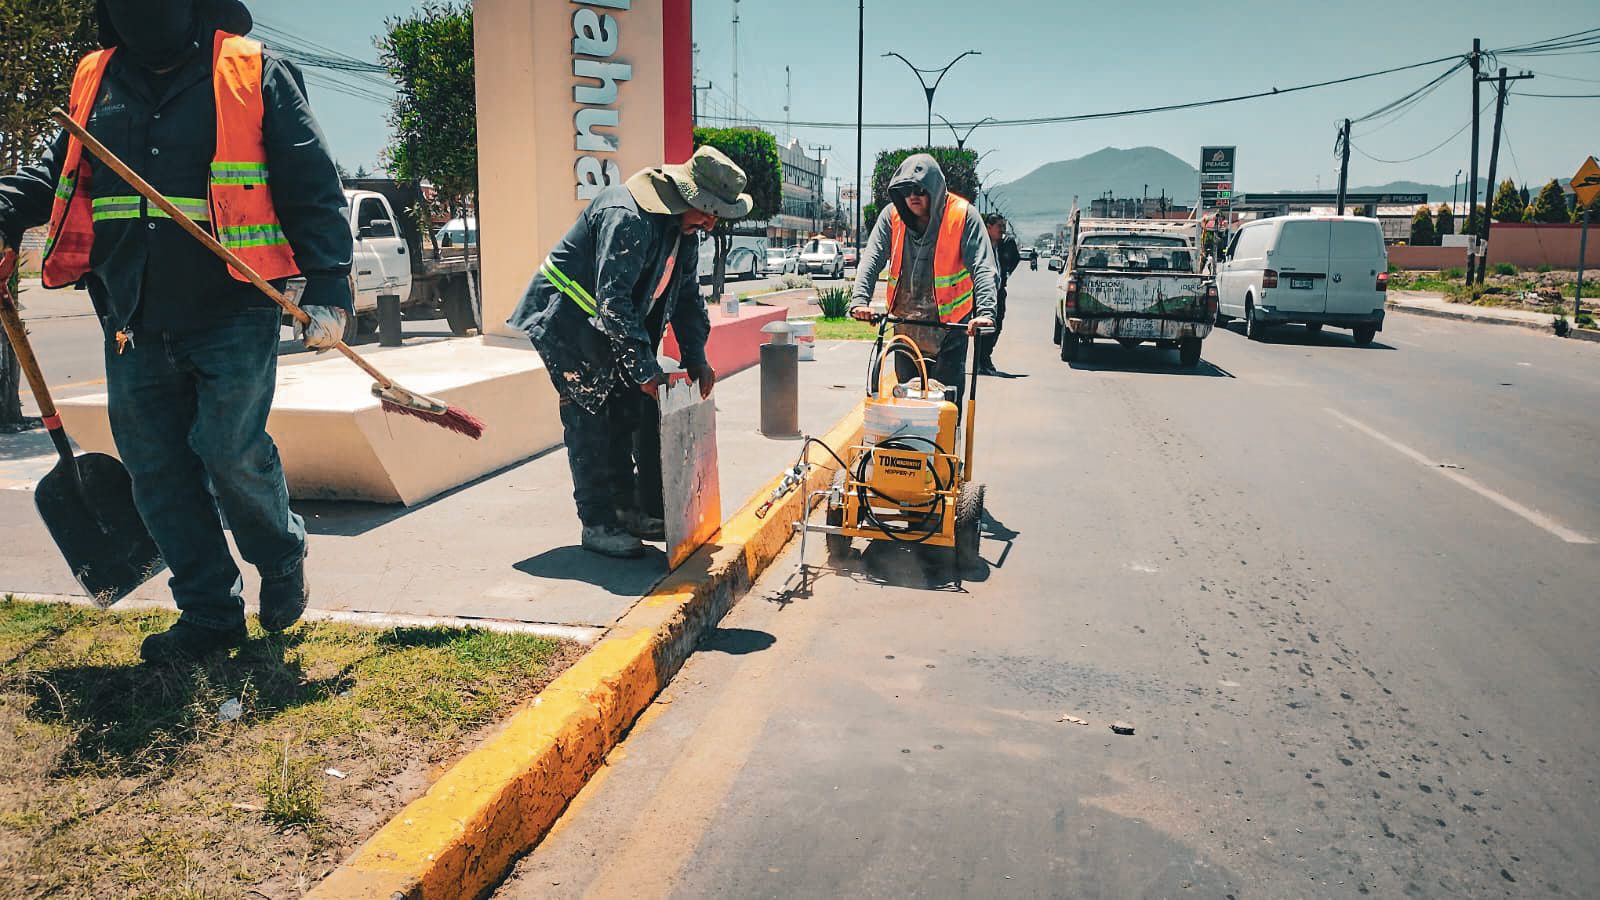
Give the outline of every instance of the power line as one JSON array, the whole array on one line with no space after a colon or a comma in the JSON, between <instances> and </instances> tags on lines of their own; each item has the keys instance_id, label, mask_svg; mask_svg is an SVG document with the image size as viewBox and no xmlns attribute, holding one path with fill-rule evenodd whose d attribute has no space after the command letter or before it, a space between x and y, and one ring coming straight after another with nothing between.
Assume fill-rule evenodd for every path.
<instances>
[{"instance_id":1,"label":"power line","mask_svg":"<svg viewBox=\"0 0 1600 900\"><path fill-rule=\"evenodd\" d=\"M997 120L990 123L991 127L1044 125L1119 118L1201 108L1299 92L1362 80L1461 59L1458 54L1406 65L1335 79L1284 88L1278 88L1228 97L1159 106L1098 113ZM864 123L862 127L877 130L919 130L926 127L926 123ZM795 127L826 129L831 128L856 128L856 123L806 121L790 123ZM774 125L781 123L764 119L746 120L751 124ZM972 126L974 122L961 122L957 126Z\"/></svg>"},{"instance_id":2,"label":"power line","mask_svg":"<svg viewBox=\"0 0 1600 900\"><path fill-rule=\"evenodd\" d=\"M1525 92L1511 92L1512 96L1536 98L1559 99L1587 99L1600 98L1600 94L1556 94Z\"/></svg>"},{"instance_id":3,"label":"power line","mask_svg":"<svg viewBox=\"0 0 1600 900\"><path fill-rule=\"evenodd\" d=\"M1463 133L1472 123L1470 119L1443 141L1431 148L1417 155L1402 159L1386 159L1373 156L1351 142L1350 147L1371 161L1387 164L1399 164L1411 162L1425 157L1441 149Z\"/></svg>"}]
</instances>

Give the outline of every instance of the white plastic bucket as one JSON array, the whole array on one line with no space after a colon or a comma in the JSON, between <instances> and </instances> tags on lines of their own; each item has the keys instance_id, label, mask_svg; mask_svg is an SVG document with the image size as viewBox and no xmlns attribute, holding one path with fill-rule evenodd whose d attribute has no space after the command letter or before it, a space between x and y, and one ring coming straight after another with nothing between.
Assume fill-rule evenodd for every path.
<instances>
[{"instance_id":1,"label":"white plastic bucket","mask_svg":"<svg viewBox=\"0 0 1600 900\"><path fill-rule=\"evenodd\" d=\"M864 424L864 440L867 445L873 445L894 437L918 437L936 444L939 438L941 402L935 400L897 399L892 402L880 402L870 403L865 407Z\"/></svg>"}]
</instances>

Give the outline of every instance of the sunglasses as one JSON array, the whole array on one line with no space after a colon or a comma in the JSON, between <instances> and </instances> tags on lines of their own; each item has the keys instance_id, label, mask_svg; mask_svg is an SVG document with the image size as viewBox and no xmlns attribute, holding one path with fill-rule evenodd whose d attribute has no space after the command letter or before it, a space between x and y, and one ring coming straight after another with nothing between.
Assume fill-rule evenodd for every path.
<instances>
[{"instance_id":1,"label":"sunglasses","mask_svg":"<svg viewBox=\"0 0 1600 900\"><path fill-rule=\"evenodd\" d=\"M928 197L928 192L925 188L919 187L910 188L906 193L906 197Z\"/></svg>"}]
</instances>

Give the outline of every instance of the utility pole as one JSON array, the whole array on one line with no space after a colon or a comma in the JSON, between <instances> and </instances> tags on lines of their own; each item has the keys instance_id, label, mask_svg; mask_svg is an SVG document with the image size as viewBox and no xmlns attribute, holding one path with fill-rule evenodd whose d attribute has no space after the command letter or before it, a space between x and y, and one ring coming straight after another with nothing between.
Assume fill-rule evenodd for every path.
<instances>
[{"instance_id":1,"label":"utility pole","mask_svg":"<svg viewBox=\"0 0 1600 900\"><path fill-rule=\"evenodd\" d=\"M863 225L861 218L862 196L865 186L862 176L864 85L864 0L858 0L858 112L856 134L857 165L856 172L855 244L859 260Z\"/></svg>"},{"instance_id":2,"label":"utility pole","mask_svg":"<svg viewBox=\"0 0 1600 900\"><path fill-rule=\"evenodd\" d=\"M785 139L787 139L792 135L791 114L791 79L790 66L785 65L785 103L784 107L785 119Z\"/></svg>"},{"instance_id":3,"label":"utility pole","mask_svg":"<svg viewBox=\"0 0 1600 900\"><path fill-rule=\"evenodd\" d=\"M817 165L814 182L813 221L813 233L820 231L821 209L823 203L824 179L822 172L822 151L832 150L831 145L811 145L811 149L818 154L816 159Z\"/></svg>"},{"instance_id":4,"label":"utility pole","mask_svg":"<svg viewBox=\"0 0 1600 900\"><path fill-rule=\"evenodd\" d=\"M736 123L740 116L739 91L739 0L733 0L732 33L732 95L734 107L733 114Z\"/></svg>"},{"instance_id":5,"label":"utility pole","mask_svg":"<svg viewBox=\"0 0 1600 900\"><path fill-rule=\"evenodd\" d=\"M1494 80L1497 84L1496 109L1492 134L1485 216L1481 224L1481 234L1483 253L1476 270L1476 282L1481 285L1486 277L1488 242L1491 227L1493 195L1496 186L1495 182L1502 127L1503 111L1507 95L1506 82L1533 78L1531 73L1508 77L1506 68L1502 67Z\"/></svg>"},{"instance_id":6,"label":"utility pole","mask_svg":"<svg viewBox=\"0 0 1600 900\"><path fill-rule=\"evenodd\" d=\"M1480 131L1479 125L1480 109L1479 89L1481 54L1481 40L1474 38L1473 47L1469 60L1472 72L1472 97L1471 154L1469 166L1468 217L1469 223L1476 209L1477 199L1479 145ZM1470 287L1474 281L1474 266L1477 258L1473 248L1469 246L1465 276L1465 284Z\"/></svg>"},{"instance_id":7,"label":"utility pole","mask_svg":"<svg viewBox=\"0 0 1600 900\"><path fill-rule=\"evenodd\" d=\"M1351 120L1347 118L1343 122L1338 143L1340 148L1341 161L1337 195L1337 214L1342 217L1345 213L1350 151Z\"/></svg>"}]
</instances>

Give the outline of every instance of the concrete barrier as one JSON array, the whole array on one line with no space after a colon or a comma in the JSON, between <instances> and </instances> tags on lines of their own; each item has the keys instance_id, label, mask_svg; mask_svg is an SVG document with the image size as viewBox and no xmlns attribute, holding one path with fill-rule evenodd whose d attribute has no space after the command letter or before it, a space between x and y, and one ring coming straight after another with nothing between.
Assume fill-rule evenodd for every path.
<instances>
[{"instance_id":1,"label":"concrete barrier","mask_svg":"<svg viewBox=\"0 0 1600 900\"><path fill-rule=\"evenodd\" d=\"M760 345L765 342L761 329L765 324L786 319L788 312L786 308L742 304L739 317L726 317L719 306L709 307L712 329L706 348L708 361L721 378L755 365L759 361ZM663 342L663 354L681 359L676 338L669 327Z\"/></svg>"}]
</instances>

